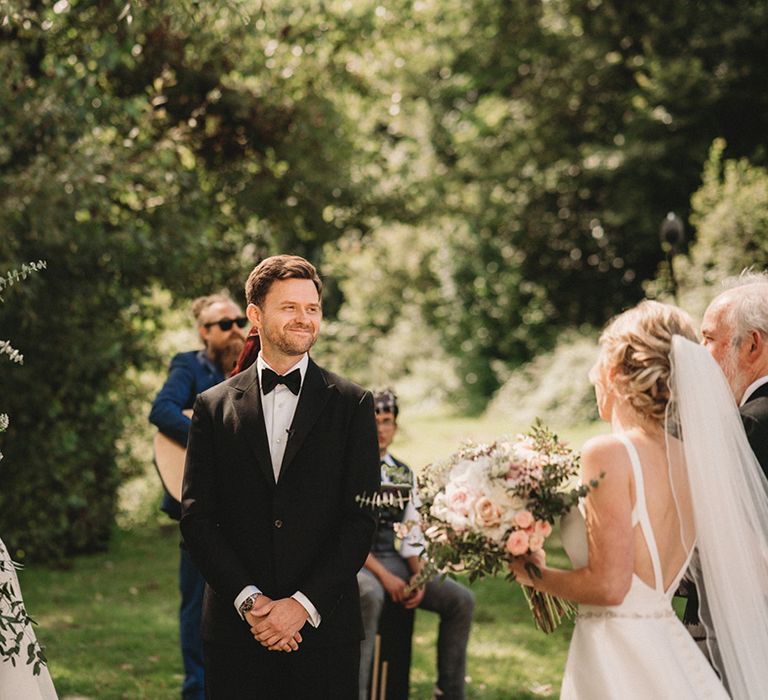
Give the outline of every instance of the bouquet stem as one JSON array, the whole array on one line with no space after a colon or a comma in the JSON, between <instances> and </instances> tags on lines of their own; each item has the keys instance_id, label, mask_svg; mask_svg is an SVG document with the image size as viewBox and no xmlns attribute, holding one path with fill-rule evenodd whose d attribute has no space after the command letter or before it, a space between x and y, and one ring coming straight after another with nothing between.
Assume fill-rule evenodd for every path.
<instances>
[{"instance_id":1,"label":"bouquet stem","mask_svg":"<svg viewBox=\"0 0 768 700\"><path fill-rule=\"evenodd\" d=\"M570 602L536 590L526 586L522 586L523 591L536 625L540 630L547 634L553 632L565 618L572 618L577 611L577 607Z\"/></svg>"}]
</instances>

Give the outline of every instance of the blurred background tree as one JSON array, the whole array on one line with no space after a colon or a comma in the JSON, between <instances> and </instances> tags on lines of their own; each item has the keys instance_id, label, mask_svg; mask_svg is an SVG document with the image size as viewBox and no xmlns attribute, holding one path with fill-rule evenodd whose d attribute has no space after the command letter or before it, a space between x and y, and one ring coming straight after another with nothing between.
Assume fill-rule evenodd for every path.
<instances>
[{"instance_id":1,"label":"blurred background tree","mask_svg":"<svg viewBox=\"0 0 768 700\"><path fill-rule=\"evenodd\" d=\"M0 374L3 408L15 418L1 445L6 456L0 469L0 530L15 556L49 560L104 546L113 523L119 484L140 468L127 439L147 410L148 391L137 379L142 368L159 366L158 336L167 320L167 299L179 304L216 287L227 287L238 296L246 272L266 254L293 251L318 263L328 278L326 335L317 350L324 362L366 384L395 383L410 401L480 412L512 371L536 356L571 359L587 352L540 354L583 335L640 297L661 262L658 223L671 209L698 228L699 238L682 278L687 290L746 264L765 265L766 79L764 43L768 22L768 2L673 3L547 0L438 0L259 2L32 0L0 5L0 269L45 257L49 268L0 308L0 327L26 355L25 367ZM538 360L525 381L545 381L546 360Z\"/></svg>"}]
</instances>

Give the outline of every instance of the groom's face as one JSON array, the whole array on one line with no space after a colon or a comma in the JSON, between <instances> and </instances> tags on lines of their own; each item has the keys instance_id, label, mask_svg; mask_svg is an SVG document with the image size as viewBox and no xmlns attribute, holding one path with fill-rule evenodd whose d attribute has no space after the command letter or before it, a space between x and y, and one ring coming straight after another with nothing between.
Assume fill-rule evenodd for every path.
<instances>
[{"instance_id":1,"label":"groom's face","mask_svg":"<svg viewBox=\"0 0 768 700\"><path fill-rule=\"evenodd\" d=\"M322 316L321 304L317 290L310 279L290 279L277 280L272 283L261 305L249 304L247 311L248 317L258 329L263 351L268 360L276 354L288 357L301 356L314 345L319 333Z\"/></svg>"}]
</instances>

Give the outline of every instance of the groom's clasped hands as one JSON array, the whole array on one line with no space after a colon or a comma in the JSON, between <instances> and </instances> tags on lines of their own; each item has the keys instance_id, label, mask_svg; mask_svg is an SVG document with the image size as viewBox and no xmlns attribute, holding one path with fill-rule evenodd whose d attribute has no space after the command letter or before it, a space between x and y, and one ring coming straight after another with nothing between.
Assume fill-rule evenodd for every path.
<instances>
[{"instance_id":1,"label":"groom's clasped hands","mask_svg":"<svg viewBox=\"0 0 768 700\"><path fill-rule=\"evenodd\" d=\"M246 620L249 624L252 635L263 646L271 651L283 651L288 652L297 650L302 638L299 631L308 619L308 613L301 604L292 598L273 600L263 594L258 596L251 611L245 614Z\"/></svg>"}]
</instances>

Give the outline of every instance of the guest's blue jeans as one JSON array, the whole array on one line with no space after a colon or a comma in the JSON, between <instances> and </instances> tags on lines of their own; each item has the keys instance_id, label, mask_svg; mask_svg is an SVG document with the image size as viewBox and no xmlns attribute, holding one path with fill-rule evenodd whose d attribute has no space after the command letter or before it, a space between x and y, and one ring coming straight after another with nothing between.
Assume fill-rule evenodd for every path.
<instances>
[{"instance_id":1,"label":"guest's blue jeans","mask_svg":"<svg viewBox=\"0 0 768 700\"><path fill-rule=\"evenodd\" d=\"M179 569L179 585L181 597L180 614L180 640L185 676L182 688L182 700L205 700L203 653L201 634L202 600L205 583L203 576L192 562L186 550L182 548Z\"/></svg>"},{"instance_id":2,"label":"guest's blue jeans","mask_svg":"<svg viewBox=\"0 0 768 700\"><path fill-rule=\"evenodd\" d=\"M474 595L465 587L450 579L441 580L436 576L426 584L424 597L418 608L438 613L440 617L437 647L437 686L442 692L441 700L464 700L464 692L467 648L474 606ZM367 690L371 671L375 638L386 592L376 576L364 567L357 576L360 593L365 638L361 644L360 681L360 700L369 700L370 696ZM407 562L394 551L391 555L374 554L378 560L390 571L408 582L411 575Z\"/></svg>"}]
</instances>

